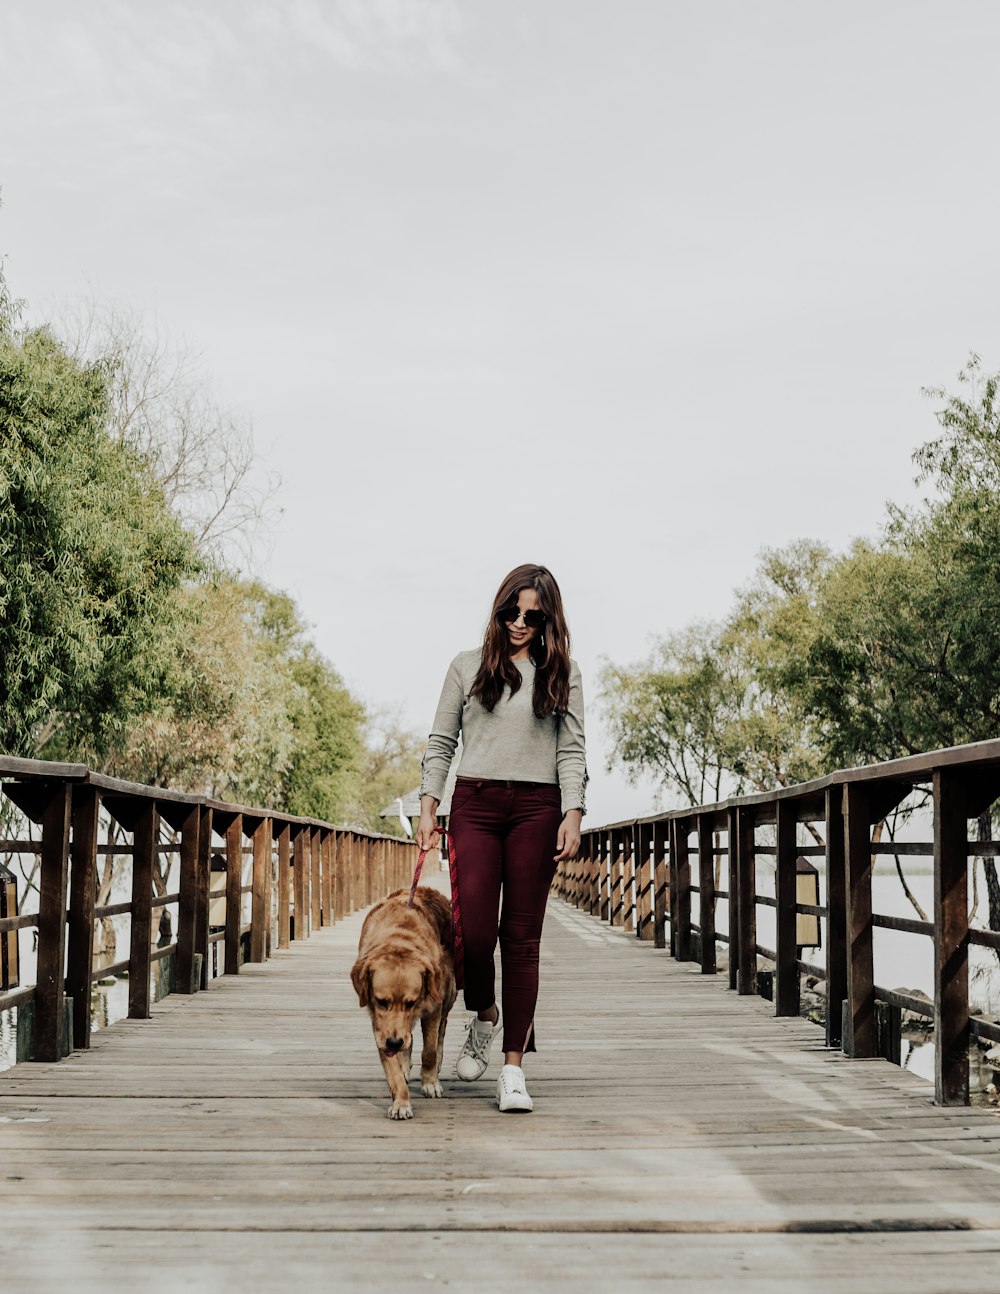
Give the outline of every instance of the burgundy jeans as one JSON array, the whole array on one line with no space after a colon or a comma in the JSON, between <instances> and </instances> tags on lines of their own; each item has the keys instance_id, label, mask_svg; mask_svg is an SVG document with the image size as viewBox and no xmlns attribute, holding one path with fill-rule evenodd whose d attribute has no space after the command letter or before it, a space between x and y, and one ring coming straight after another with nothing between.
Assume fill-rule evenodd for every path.
<instances>
[{"instance_id":1,"label":"burgundy jeans","mask_svg":"<svg viewBox=\"0 0 1000 1294\"><path fill-rule=\"evenodd\" d=\"M477 1012L490 1006L495 999L494 953L499 935L502 975L503 1051L535 1051L533 1021L539 982L539 946L548 894L555 872L556 839L562 818L560 792L557 785L459 778L452 798L450 829L455 850L464 950L466 1008Z\"/></svg>"}]
</instances>

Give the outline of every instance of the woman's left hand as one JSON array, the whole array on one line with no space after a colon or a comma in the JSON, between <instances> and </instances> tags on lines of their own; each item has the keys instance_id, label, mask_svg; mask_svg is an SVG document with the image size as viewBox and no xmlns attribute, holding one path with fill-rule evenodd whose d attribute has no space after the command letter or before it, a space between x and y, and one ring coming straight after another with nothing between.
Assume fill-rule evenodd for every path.
<instances>
[{"instance_id":1,"label":"woman's left hand","mask_svg":"<svg viewBox=\"0 0 1000 1294\"><path fill-rule=\"evenodd\" d=\"M560 825L557 836L557 852L555 856L555 863L569 861L575 858L579 850L581 839L582 812L578 809L572 809L567 811Z\"/></svg>"}]
</instances>

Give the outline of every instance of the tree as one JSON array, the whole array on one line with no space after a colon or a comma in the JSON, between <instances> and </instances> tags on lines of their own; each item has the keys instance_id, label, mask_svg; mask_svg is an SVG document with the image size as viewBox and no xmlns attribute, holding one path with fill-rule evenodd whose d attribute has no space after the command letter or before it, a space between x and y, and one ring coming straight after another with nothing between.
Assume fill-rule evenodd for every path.
<instances>
[{"instance_id":1,"label":"tree","mask_svg":"<svg viewBox=\"0 0 1000 1294\"><path fill-rule=\"evenodd\" d=\"M728 748L726 758L733 774L748 786L760 791L812 779L825 772L815 722L808 705L809 651L820 629L819 600L834 560L826 546L805 540L762 553L753 582L738 594L736 606L725 623L719 644L732 663L731 674L744 680L744 690L727 731Z\"/></svg>"},{"instance_id":2,"label":"tree","mask_svg":"<svg viewBox=\"0 0 1000 1294\"><path fill-rule=\"evenodd\" d=\"M200 356L188 346L175 343L147 327L136 311L90 304L67 316L59 326L69 337L69 350L82 363L100 365L107 377L107 424L109 435L132 447L148 464L172 510L196 539L200 552L225 566L250 557L266 531L277 483L272 475L261 473L249 420L219 406L204 377Z\"/></svg>"},{"instance_id":3,"label":"tree","mask_svg":"<svg viewBox=\"0 0 1000 1294\"><path fill-rule=\"evenodd\" d=\"M827 548L803 540L783 550L764 551L754 581L739 594L733 611L721 625L700 624L660 639L648 661L628 668L606 665L601 677L602 696L614 743L614 757L635 775L651 774L693 805L749 790L765 790L814 777L822 771L813 718L808 709L803 686L810 646L818 631L818 596L833 560Z\"/></svg>"},{"instance_id":4,"label":"tree","mask_svg":"<svg viewBox=\"0 0 1000 1294\"><path fill-rule=\"evenodd\" d=\"M144 714L136 714L127 739L106 766L108 772L128 779L255 804L275 805L280 792L280 779L290 762L293 739L288 709L291 684L286 671L257 631L258 608L251 588L232 576L218 575L187 587L176 601L177 624L183 627L173 656L161 678L158 693Z\"/></svg>"},{"instance_id":5,"label":"tree","mask_svg":"<svg viewBox=\"0 0 1000 1294\"><path fill-rule=\"evenodd\" d=\"M348 810L348 820L366 829L400 836L404 833L397 814L385 820L379 817L380 810L395 800L411 793L420 784L421 762L425 739L422 735L406 729L402 724L398 711L384 708L367 712L362 762L357 783L356 799Z\"/></svg>"},{"instance_id":6,"label":"tree","mask_svg":"<svg viewBox=\"0 0 1000 1294\"><path fill-rule=\"evenodd\" d=\"M269 606L271 624L280 616L283 627L279 642L292 686L289 708L293 734L292 756L282 781L282 807L291 812L343 822L358 796L357 784L364 765L364 707L350 694L339 674L304 636L304 629L295 614L292 602L283 595L271 595Z\"/></svg>"},{"instance_id":7,"label":"tree","mask_svg":"<svg viewBox=\"0 0 1000 1294\"><path fill-rule=\"evenodd\" d=\"M997 376L973 384L973 400L950 396L936 416L946 434L916 451L921 481L931 481L936 492L915 509L891 508L881 544L857 543L831 573L820 601L821 630L811 647L812 711L821 722L826 755L837 763L863 762L994 737L1000 725L1000 418L996 405ZM960 379L970 383L979 372L979 361L973 357Z\"/></svg>"},{"instance_id":8,"label":"tree","mask_svg":"<svg viewBox=\"0 0 1000 1294\"><path fill-rule=\"evenodd\" d=\"M648 659L625 668L605 661L599 680L600 697L613 741L612 761L622 764L633 780L648 774L690 805L711 802L742 790L742 779L732 768L731 728L746 688L746 677L735 671L735 661L723 644L719 627L704 622L658 639Z\"/></svg>"},{"instance_id":9,"label":"tree","mask_svg":"<svg viewBox=\"0 0 1000 1294\"><path fill-rule=\"evenodd\" d=\"M135 450L106 436L106 377L99 365L82 366L44 329L20 334L7 328L0 340L0 749L20 755L101 759L126 730L132 715L153 697L174 647L173 602L184 582L197 571L194 545Z\"/></svg>"}]
</instances>

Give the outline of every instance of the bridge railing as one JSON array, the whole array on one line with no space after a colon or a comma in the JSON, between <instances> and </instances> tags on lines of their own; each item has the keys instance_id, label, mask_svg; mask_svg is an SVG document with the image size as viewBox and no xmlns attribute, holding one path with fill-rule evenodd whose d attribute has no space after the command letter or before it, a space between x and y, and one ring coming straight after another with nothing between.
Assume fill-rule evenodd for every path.
<instances>
[{"instance_id":1,"label":"bridge railing","mask_svg":"<svg viewBox=\"0 0 1000 1294\"><path fill-rule=\"evenodd\" d=\"M32 1019L30 1058L50 1062L91 1043L91 985L98 979L128 972L128 1017L145 1018L151 1014L153 969L169 962L172 974L159 976L160 990L190 994L210 985L210 948L222 944L224 975L238 975L242 959L260 963L280 949L410 883L414 846L397 838L344 828L326 822L108 778L83 766L0 757L2 792L40 831L38 840L0 840L0 856L35 854L38 858L38 913L0 916L0 942L31 927L37 931L35 985L0 991L0 1010L27 1008ZM95 926L102 918L129 917L129 956L124 960L94 967ZM97 906L99 860L109 854L128 860L128 901ZM154 918L168 907L176 911L176 928L163 946L154 946ZM177 872L176 891L156 894L156 882ZM169 867L156 867L157 855L175 855ZM173 840L161 840L161 823L172 830ZM209 924L212 915L222 918L216 930Z\"/></svg>"},{"instance_id":2,"label":"bridge railing","mask_svg":"<svg viewBox=\"0 0 1000 1294\"><path fill-rule=\"evenodd\" d=\"M898 1013L904 1009L933 1020L935 1047L935 1101L944 1105L969 1103L969 1043L976 1037L1000 1043L1000 1023L970 1013L969 950L974 945L1000 953L1000 932L969 923L969 860L1000 854L1000 843L970 838L969 824L988 812L1000 793L1000 741L990 741L833 773L810 783L585 830L578 859L559 868L555 892L576 906L656 944L681 961L697 961L704 974L716 974L716 945L728 945L728 986L743 996L758 992L758 959L773 965L773 1003L777 1016L798 1015L802 974L815 976L826 991L826 1043L854 1057L890 1056L898 1045ZM928 921L895 917L873 911L872 879L875 857L889 853L932 858L934 893ZM899 931L933 940L933 996L927 998L877 985L874 973L873 933L876 928ZM885 841L872 829L916 792L922 792L933 827L931 840ZM804 903L797 898L797 861L805 856L825 860L825 903ZM816 964L801 959L796 922L804 915L821 919L824 960ZM774 909L775 948L758 943L758 908ZM757 861L762 856L774 861L774 896L757 892ZM717 908L725 905L725 928L716 927Z\"/></svg>"}]
</instances>

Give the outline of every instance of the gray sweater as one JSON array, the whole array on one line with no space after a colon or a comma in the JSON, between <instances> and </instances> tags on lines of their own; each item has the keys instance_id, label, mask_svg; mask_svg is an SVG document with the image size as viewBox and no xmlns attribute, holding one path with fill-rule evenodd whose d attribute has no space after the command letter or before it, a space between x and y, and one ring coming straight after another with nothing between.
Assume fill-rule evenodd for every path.
<instances>
[{"instance_id":1,"label":"gray sweater","mask_svg":"<svg viewBox=\"0 0 1000 1294\"><path fill-rule=\"evenodd\" d=\"M458 653L448 670L423 759L420 794L441 799L460 733L463 747L458 772L463 777L547 783L560 786L563 813L573 808L584 810L587 775L584 732L584 707L581 674L575 661L571 661L568 712L538 719L532 709L535 668L533 661L516 661L524 682L513 696L506 687L492 714L468 694L481 662L481 648Z\"/></svg>"}]
</instances>

